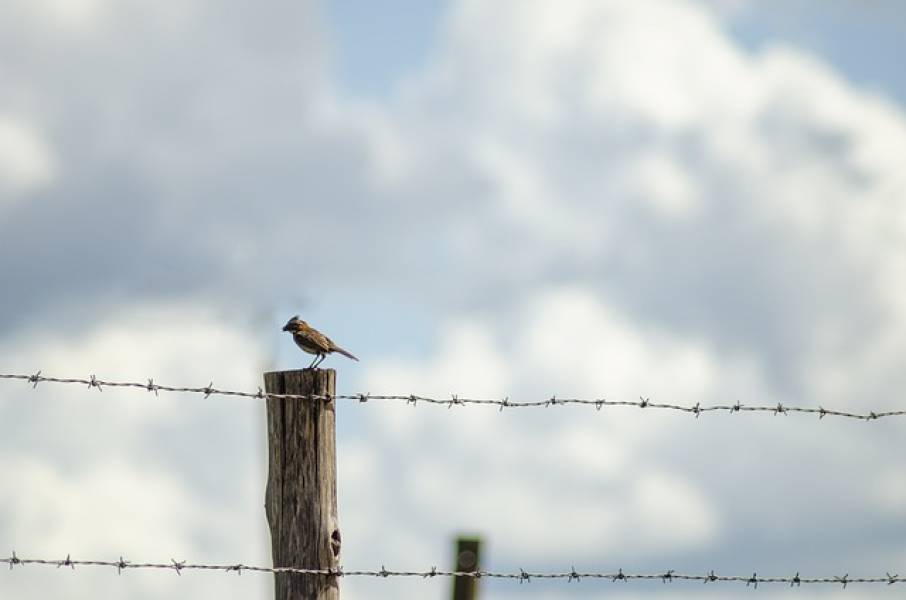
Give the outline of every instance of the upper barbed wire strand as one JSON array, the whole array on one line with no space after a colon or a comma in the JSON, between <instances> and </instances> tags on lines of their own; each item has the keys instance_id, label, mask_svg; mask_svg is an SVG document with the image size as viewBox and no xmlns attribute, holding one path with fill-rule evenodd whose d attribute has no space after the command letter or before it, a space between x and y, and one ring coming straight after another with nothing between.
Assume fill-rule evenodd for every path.
<instances>
[{"instance_id":1,"label":"upper barbed wire strand","mask_svg":"<svg viewBox=\"0 0 906 600\"><path fill-rule=\"evenodd\" d=\"M204 394L205 398L214 395L243 397L261 399L271 398L280 399L317 400L396 401L414 405L421 403L444 406L485 405L498 407L500 411L510 408L527 408L548 407L556 405L580 405L593 407L598 410L604 407L636 407L678 411L693 414L696 418L707 412L747 413L762 412L787 415L791 413L817 414L820 418L831 416L870 421L887 417L906 416L906 410L882 411L871 411L863 413L827 409L821 406L815 407L788 406L778 402L774 405L744 405L737 401L733 404L702 405L698 403L691 406L654 402L642 396L638 401L608 400L604 398L588 399L552 396L548 399L533 401L513 401L508 398L498 399L468 398L453 394L450 398L439 398L412 394L402 395L387 395L363 393L330 396L268 393L261 388L256 392L250 392L213 388L213 382L203 387L170 386L155 383L150 377L146 383L100 380L94 374L87 378L66 378L43 376L39 370L36 374L0 374L0 379L26 381L36 388L39 383L77 384L100 390L116 387L142 389L157 394L162 391L167 392Z\"/></svg>"}]
</instances>

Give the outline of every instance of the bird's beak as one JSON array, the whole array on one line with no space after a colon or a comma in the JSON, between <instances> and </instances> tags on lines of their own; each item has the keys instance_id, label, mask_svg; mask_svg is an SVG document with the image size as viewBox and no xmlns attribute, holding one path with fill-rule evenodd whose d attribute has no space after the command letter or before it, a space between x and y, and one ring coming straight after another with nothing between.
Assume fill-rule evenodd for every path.
<instances>
[{"instance_id":1,"label":"bird's beak","mask_svg":"<svg viewBox=\"0 0 906 600\"><path fill-rule=\"evenodd\" d=\"M291 329L290 324L286 324L282 329L282 331L289 332L287 331L291 331Z\"/></svg>"}]
</instances>

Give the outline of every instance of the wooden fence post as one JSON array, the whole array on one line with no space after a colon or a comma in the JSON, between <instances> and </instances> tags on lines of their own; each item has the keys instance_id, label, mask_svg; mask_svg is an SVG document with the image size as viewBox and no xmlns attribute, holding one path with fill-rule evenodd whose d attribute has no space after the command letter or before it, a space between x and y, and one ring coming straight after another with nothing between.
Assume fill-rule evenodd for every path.
<instances>
[{"instance_id":1,"label":"wooden fence post","mask_svg":"<svg viewBox=\"0 0 906 600\"><path fill-rule=\"evenodd\" d=\"M457 539L455 572L474 572L480 569L479 564L481 540L476 537L461 537ZM455 577L453 584L453 600L477 600L477 579L470 577Z\"/></svg>"},{"instance_id":2,"label":"wooden fence post","mask_svg":"<svg viewBox=\"0 0 906 600\"><path fill-rule=\"evenodd\" d=\"M273 565L318 569L337 569L340 540L337 516L335 435L335 401L267 398L267 413L269 466L265 505L271 536ZM335 371L331 369L306 369L264 373L266 393L335 396ZM337 576L278 573L275 577L275 600L339 600Z\"/></svg>"}]
</instances>

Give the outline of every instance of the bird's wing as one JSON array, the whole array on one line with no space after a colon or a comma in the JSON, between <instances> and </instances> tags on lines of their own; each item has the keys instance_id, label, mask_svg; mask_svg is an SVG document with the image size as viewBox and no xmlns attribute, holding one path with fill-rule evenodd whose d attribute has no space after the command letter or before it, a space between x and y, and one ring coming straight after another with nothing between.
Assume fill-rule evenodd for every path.
<instances>
[{"instance_id":1,"label":"bird's wing","mask_svg":"<svg viewBox=\"0 0 906 600\"><path fill-rule=\"evenodd\" d=\"M334 346L333 342L326 336L322 334L313 328L309 328L309 336L310 340L324 352L331 352Z\"/></svg>"}]
</instances>

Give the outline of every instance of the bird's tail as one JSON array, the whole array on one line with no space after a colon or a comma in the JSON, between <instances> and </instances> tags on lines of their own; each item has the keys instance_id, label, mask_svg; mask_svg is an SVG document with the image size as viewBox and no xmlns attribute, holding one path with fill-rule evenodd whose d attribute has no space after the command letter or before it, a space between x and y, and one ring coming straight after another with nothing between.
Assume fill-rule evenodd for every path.
<instances>
[{"instance_id":1,"label":"bird's tail","mask_svg":"<svg viewBox=\"0 0 906 600\"><path fill-rule=\"evenodd\" d=\"M339 347L340 346L333 345L332 351L338 352L339 353L353 360L358 361L358 360L359 359L349 352Z\"/></svg>"}]
</instances>

